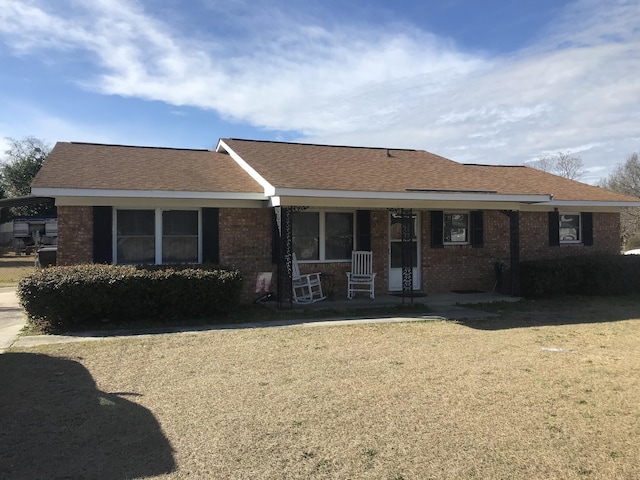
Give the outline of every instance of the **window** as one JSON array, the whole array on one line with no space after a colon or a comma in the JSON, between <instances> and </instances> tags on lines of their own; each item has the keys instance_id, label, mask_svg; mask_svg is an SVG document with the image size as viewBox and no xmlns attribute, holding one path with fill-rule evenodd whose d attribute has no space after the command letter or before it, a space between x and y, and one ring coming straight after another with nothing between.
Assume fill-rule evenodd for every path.
<instances>
[{"instance_id":1,"label":"window","mask_svg":"<svg viewBox=\"0 0 640 480\"><path fill-rule=\"evenodd\" d=\"M349 259L353 250L354 234L354 217L352 213L340 213L333 212L325 214L325 260L336 260Z\"/></svg>"},{"instance_id":2,"label":"window","mask_svg":"<svg viewBox=\"0 0 640 480\"><path fill-rule=\"evenodd\" d=\"M319 222L320 214L317 212L297 212L292 215L292 234L293 250L296 254L297 258L302 261L307 260L320 260L319 249L319 243L320 235Z\"/></svg>"},{"instance_id":3,"label":"window","mask_svg":"<svg viewBox=\"0 0 640 480\"><path fill-rule=\"evenodd\" d=\"M155 214L153 210L117 210L117 255L118 263L126 263L130 264L143 263L155 263L155 222L154 218Z\"/></svg>"},{"instance_id":4,"label":"window","mask_svg":"<svg viewBox=\"0 0 640 480\"><path fill-rule=\"evenodd\" d=\"M292 218L292 237L293 249L299 261L322 261L349 260L354 246L354 212L313 212L305 211L293 213Z\"/></svg>"},{"instance_id":5,"label":"window","mask_svg":"<svg viewBox=\"0 0 640 480\"><path fill-rule=\"evenodd\" d=\"M198 211L189 211L171 210L162 212L162 263L198 263Z\"/></svg>"},{"instance_id":6,"label":"window","mask_svg":"<svg viewBox=\"0 0 640 480\"><path fill-rule=\"evenodd\" d=\"M121 264L166 263L198 263L201 255L200 250L200 214L198 210L180 210L144 209L137 210L121 209L115 211L116 236L114 249L115 253L115 263Z\"/></svg>"},{"instance_id":7,"label":"window","mask_svg":"<svg viewBox=\"0 0 640 480\"><path fill-rule=\"evenodd\" d=\"M444 244L464 244L469 243L469 213L447 213L445 212L443 216L444 228L443 237L444 235Z\"/></svg>"},{"instance_id":8,"label":"window","mask_svg":"<svg viewBox=\"0 0 640 480\"><path fill-rule=\"evenodd\" d=\"M581 242L581 216L578 212L574 214L559 214L559 237L560 243L577 243Z\"/></svg>"}]
</instances>

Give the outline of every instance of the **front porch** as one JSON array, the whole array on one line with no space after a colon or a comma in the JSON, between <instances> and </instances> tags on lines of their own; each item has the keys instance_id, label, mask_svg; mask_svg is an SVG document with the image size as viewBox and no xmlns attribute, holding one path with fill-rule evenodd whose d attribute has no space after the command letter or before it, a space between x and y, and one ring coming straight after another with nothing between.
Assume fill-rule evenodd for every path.
<instances>
[{"instance_id":1,"label":"front porch","mask_svg":"<svg viewBox=\"0 0 640 480\"><path fill-rule=\"evenodd\" d=\"M453 292L444 292L425 294L415 294L413 299L407 296L403 299L401 295L378 295L373 301L365 295L359 295L351 300L335 297L309 304L296 304L284 303L280 305L279 310L307 311L330 310L346 311L351 310L384 309L384 308L416 305L423 305L430 310L438 310L438 307L447 307L461 305L468 305L501 302L517 302L522 298L497 292L472 291L463 293ZM273 301L264 304L277 309L277 302Z\"/></svg>"}]
</instances>

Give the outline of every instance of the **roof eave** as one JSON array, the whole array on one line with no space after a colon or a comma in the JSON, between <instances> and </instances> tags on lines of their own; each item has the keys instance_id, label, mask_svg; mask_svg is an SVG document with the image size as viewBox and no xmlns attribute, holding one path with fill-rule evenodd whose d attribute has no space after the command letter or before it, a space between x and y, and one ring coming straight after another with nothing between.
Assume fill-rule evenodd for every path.
<instances>
[{"instance_id":1,"label":"roof eave","mask_svg":"<svg viewBox=\"0 0 640 480\"><path fill-rule=\"evenodd\" d=\"M69 188L40 188L32 188L32 195L43 197L73 197L132 198L176 199L233 200L244 200L263 201L267 199L263 193L253 192L220 192L186 191L150 190L101 189L87 188L83 189Z\"/></svg>"},{"instance_id":2,"label":"roof eave","mask_svg":"<svg viewBox=\"0 0 640 480\"><path fill-rule=\"evenodd\" d=\"M404 192L356 191L315 190L280 188L275 188L272 197L288 198L286 197L312 198L374 200L407 201L441 201L490 202L496 202L538 204L552 201L553 196L548 194L506 194L477 192L451 191L408 191Z\"/></svg>"},{"instance_id":3,"label":"roof eave","mask_svg":"<svg viewBox=\"0 0 640 480\"><path fill-rule=\"evenodd\" d=\"M538 205L554 207L640 207L640 201L632 202L634 201L602 201L580 200L554 200L547 202L542 202Z\"/></svg>"}]
</instances>

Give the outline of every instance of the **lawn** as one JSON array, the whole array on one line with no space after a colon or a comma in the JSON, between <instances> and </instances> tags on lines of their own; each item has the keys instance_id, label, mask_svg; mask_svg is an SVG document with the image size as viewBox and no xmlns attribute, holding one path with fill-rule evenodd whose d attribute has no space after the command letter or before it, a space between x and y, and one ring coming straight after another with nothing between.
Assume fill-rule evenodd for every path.
<instances>
[{"instance_id":1,"label":"lawn","mask_svg":"<svg viewBox=\"0 0 640 480\"><path fill-rule=\"evenodd\" d=\"M0 254L0 287L14 286L18 284L19 280L24 276L34 271L35 259L35 255L17 255L13 252L6 252L2 251Z\"/></svg>"},{"instance_id":2,"label":"lawn","mask_svg":"<svg viewBox=\"0 0 640 480\"><path fill-rule=\"evenodd\" d=\"M429 321L414 323L220 330L45 346L0 354L0 470L6 478L64 478L361 479L640 479L640 299L569 299L487 307L500 312L499 319L470 322Z\"/></svg>"}]
</instances>

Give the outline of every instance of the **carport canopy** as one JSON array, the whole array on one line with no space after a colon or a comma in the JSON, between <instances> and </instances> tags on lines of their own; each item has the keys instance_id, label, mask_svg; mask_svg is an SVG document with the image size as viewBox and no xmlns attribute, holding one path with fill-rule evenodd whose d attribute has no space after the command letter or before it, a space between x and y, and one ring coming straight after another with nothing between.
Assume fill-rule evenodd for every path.
<instances>
[{"instance_id":1,"label":"carport canopy","mask_svg":"<svg viewBox=\"0 0 640 480\"><path fill-rule=\"evenodd\" d=\"M0 199L0 208L9 208L21 206L34 205L45 204L54 202L54 197L30 196L24 196L22 197L16 197L12 198Z\"/></svg>"}]
</instances>

